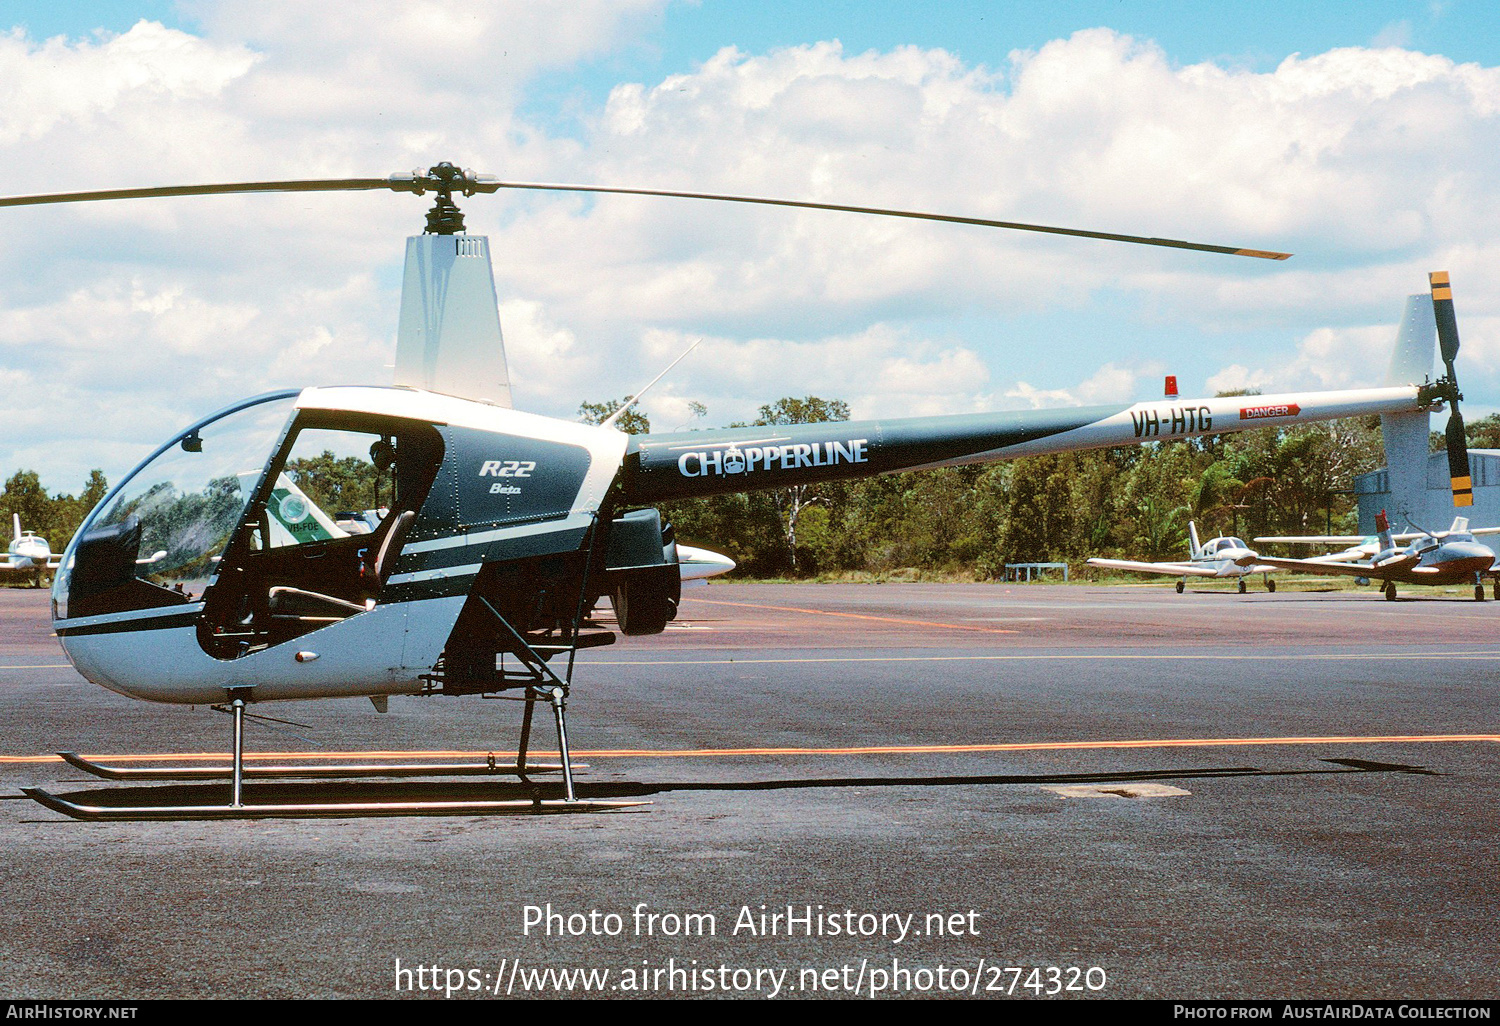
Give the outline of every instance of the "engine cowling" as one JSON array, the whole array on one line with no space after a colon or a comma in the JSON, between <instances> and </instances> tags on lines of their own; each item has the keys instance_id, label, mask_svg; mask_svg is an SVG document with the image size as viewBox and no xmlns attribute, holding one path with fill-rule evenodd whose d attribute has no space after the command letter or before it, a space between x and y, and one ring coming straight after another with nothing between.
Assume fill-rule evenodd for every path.
<instances>
[{"instance_id":1,"label":"engine cowling","mask_svg":"<svg viewBox=\"0 0 1500 1026\"><path fill-rule=\"evenodd\" d=\"M634 636L661 633L676 615L681 595L681 580L674 534L670 525L663 525L656 509L630 511L611 522L606 567L608 589L621 633Z\"/></svg>"}]
</instances>

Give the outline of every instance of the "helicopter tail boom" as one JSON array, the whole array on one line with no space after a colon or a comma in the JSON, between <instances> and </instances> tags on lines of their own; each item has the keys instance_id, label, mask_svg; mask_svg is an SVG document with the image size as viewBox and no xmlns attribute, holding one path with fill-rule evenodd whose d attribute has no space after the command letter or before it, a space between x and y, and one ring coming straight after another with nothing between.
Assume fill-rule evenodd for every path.
<instances>
[{"instance_id":1,"label":"helicopter tail boom","mask_svg":"<svg viewBox=\"0 0 1500 1026\"><path fill-rule=\"evenodd\" d=\"M1023 456L1136 444L1365 415L1411 412L1426 408L1415 387L1405 387L1145 402L1126 407L1095 407L881 420L782 425L635 436L627 452L622 475L627 502L642 504L723 493L787 487L909 470L992 462Z\"/></svg>"}]
</instances>

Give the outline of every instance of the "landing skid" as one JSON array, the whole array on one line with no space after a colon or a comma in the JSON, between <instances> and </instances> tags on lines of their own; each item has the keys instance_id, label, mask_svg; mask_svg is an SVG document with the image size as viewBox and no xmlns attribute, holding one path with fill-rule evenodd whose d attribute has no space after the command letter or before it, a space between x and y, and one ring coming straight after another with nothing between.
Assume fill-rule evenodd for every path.
<instances>
[{"instance_id":1,"label":"landing skid","mask_svg":"<svg viewBox=\"0 0 1500 1026\"><path fill-rule=\"evenodd\" d=\"M500 764L492 758L485 763L406 763L374 761L362 764L244 766L242 773L243 779L290 779L294 778L339 779L508 775L523 777L533 774L560 773L563 768L561 764L528 763L524 766ZM233 775L233 766L177 766L143 767L115 766L89 759L72 752L59 752L59 756L71 766L105 780L230 780ZM573 769L586 769L587 764L574 764Z\"/></svg>"},{"instance_id":2,"label":"landing skid","mask_svg":"<svg viewBox=\"0 0 1500 1026\"><path fill-rule=\"evenodd\" d=\"M67 800L40 788L24 788L23 793L47 808L75 819L89 821L188 820L242 820L300 818L349 818L444 815L549 814L610 811L650 804L636 801L559 799L442 801L258 804L191 806L110 806L86 805Z\"/></svg>"},{"instance_id":3,"label":"landing skid","mask_svg":"<svg viewBox=\"0 0 1500 1026\"><path fill-rule=\"evenodd\" d=\"M243 690L231 693L230 709L234 720L232 764L228 766L121 767L104 764L73 753L59 753L69 765L107 780L179 780L228 779L231 800L225 805L179 804L125 805L80 803L39 788L24 788L22 793L48 809L81 821L171 820L246 820L296 818L348 818L410 816L542 814L613 811L649 804L641 801L579 799L575 792L565 721L565 691L561 688L527 688L520 747L514 764L498 764L492 757L484 763L372 763L318 767L290 765L245 767L243 746L245 705ZM545 800L538 794L522 799L410 800L332 802L245 802L243 784L245 778L282 778L305 777L333 779L442 776L509 775L526 784L531 773L560 773L565 797ZM555 715L561 758L560 764L536 764L526 761L534 702L550 703Z\"/></svg>"}]
</instances>

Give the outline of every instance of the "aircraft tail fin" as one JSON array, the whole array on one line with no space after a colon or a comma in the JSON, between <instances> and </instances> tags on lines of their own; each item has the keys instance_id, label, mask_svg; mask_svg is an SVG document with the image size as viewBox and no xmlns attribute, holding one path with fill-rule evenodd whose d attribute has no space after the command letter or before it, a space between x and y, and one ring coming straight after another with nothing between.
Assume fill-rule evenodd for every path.
<instances>
[{"instance_id":1,"label":"aircraft tail fin","mask_svg":"<svg viewBox=\"0 0 1500 1026\"><path fill-rule=\"evenodd\" d=\"M19 513L13 513L13 539L18 542L21 537L21 523Z\"/></svg>"},{"instance_id":2,"label":"aircraft tail fin","mask_svg":"<svg viewBox=\"0 0 1500 1026\"><path fill-rule=\"evenodd\" d=\"M1391 535L1387 513L1384 509L1376 517L1377 536L1382 551L1392 549L1394 545Z\"/></svg>"},{"instance_id":3,"label":"aircraft tail fin","mask_svg":"<svg viewBox=\"0 0 1500 1026\"><path fill-rule=\"evenodd\" d=\"M481 401L508 408L512 406L511 388L499 317L487 237L476 235L425 234L408 238L396 345L394 383Z\"/></svg>"},{"instance_id":4,"label":"aircraft tail fin","mask_svg":"<svg viewBox=\"0 0 1500 1026\"><path fill-rule=\"evenodd\" d=\"M1430 440L1429 415L1426 411L1381 415L1382 434L1389 482L1390 506L1398 520L1422 515ZM1429 296L1422 294L1408 296L1386 378L1386 384L1418 384L1430 379L1436 342L1436 323Z\"/></svg>"},{"instance_id":5,"label":"aircraft tail fin","mask_svg":"<svg viewBox=\"0 0 1500 1026\"><path fill-rule=\"evenodd\" d=\"M1200 542L1195 523L1191 520L1188 525L1190 542L1191 548L1190 553L1190 557L1195 557L1199 555L1201 547Z\"/></svg>"}]
</instances>

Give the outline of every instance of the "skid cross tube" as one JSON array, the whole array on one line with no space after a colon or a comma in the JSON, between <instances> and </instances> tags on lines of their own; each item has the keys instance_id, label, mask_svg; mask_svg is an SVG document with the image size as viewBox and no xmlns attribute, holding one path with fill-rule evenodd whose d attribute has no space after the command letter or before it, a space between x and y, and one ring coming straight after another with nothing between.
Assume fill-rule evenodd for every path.
<instances>
[{"instance_id":1,"label":"skid cross tube","mask_svg":"<svg viewBox=\"0 0 1500 1026\"><path fill-rule=\"evenodd\" d=\"M234 719L233 736L232 789L231 807L238 809L242 807L243 770L243 722L245 702L242 698L236 697L231 704Z\"/></svg>"},{"instance_id":2,"label":"skid cross tube","mask_svg":"<svg viewBox=\"0 0 1500 1026\"><path fill-rule=\"evenodd\" d=\"M546 690L547 699L552 706L557 727L558 740L566 800L573 803L576 799L565 721L565 705L569 684L550 669L544 659L486 598L479 596L479 600L509 635L515 647L514 653L531 668L537 679L550 678L553 686ZM525 691L526 713L523 722L523 741L518 757L518 765L524 765L525 749L530 730L532 704L541 698L535 685L529 685ZM576 643L578 622L575 618L573 637Z\"/></svg>"}]
</instances>

